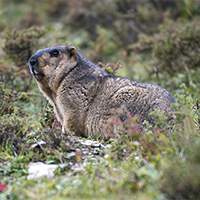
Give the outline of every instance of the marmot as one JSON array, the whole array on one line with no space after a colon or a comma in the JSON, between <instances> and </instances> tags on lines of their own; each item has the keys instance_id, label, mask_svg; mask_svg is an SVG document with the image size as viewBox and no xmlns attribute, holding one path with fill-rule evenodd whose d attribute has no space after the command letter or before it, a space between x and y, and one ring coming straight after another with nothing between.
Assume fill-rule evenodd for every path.
<instances>
[{"instance_id":1,"label":"marmot","mask_svg":"<svg viewBox=\"0 0 200 200\"><path fill-rule=\"evenodd\" d=\"M122 121L126 120L128 113L132 116L138 115L138 124L141 125L144 120L149 121L150 124L155 125L155 120L149 113L159 108L168 118L167 123L173 118L171 104L175 102L175 99L172 94L163 88L153 84L141 83L125 78L107 74L104 70L99 67L86 58L73 46L58 46L44 49L37 51L29 60L30 70L36 80L40 90L53 106L58 119L61 123L63 132L66 128L70 128L76 135L88 137L89 133L92 137L97 137L106 139L111 138L115 138L119 136L118 127L116 123L112 123L112 119L119 119Z\"/></svg>"}]
</instances>

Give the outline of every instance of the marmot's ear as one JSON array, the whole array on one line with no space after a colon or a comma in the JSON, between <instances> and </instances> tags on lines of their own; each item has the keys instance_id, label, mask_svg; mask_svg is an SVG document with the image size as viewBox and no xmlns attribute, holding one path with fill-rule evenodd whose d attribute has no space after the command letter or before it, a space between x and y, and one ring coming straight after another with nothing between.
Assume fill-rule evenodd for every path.
<instances>
[{"instance_id":1,"label":"marmot's ear","mask_svg":"<svg viewBox=\"0 0 200 200\"><path fill-rule=\"evenodd\" d=\"M70 46L66 49L68 50L68 54L70 59L77 60L77 56L76 49L74 46Z\"/></svg>"}]
</instances>

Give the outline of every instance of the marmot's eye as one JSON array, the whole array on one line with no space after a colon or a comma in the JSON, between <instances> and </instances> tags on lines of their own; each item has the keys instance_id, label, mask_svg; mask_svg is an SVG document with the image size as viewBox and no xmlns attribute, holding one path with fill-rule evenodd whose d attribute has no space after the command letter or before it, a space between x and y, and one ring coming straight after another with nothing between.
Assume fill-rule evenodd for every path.
<instances>
[{"instance_id":1,"label":"marmot's eye","mask_svg":"<svg viewBox=\"0 0 200 200\"><path fill-rule=\"evenodd\" d=\"M51 57L58 57L59 53L59 51L57 50L55 50L50 53L51 55Z\"/></svg>"}]
</instances>

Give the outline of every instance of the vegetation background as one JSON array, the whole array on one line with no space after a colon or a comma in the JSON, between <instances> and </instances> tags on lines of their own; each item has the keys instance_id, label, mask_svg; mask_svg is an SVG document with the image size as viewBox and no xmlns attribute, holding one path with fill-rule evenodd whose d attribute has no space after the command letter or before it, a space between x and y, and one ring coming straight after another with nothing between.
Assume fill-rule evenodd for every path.
<instances>
[{"instance_id":1,"label":"vegetation background","mask_svg":"<svg viewBox=\"0 0 200 200\"><path fill-rule=\"evenodd\" d=\"M196 0L84 0L71 1L67 0L8 0L0 0L0 95L1 99L0 106L0 199L196 199L200 199L200 158L199 154L200 144L200 89L200 1ZM41 95L36 84L29 71L28 60L38 49L59 45L74 45L88 58L102 67L110 73L115 73L118 67L117 75L127 77L142 82L158 84L171 92L177 99L178 104L174 105L176 125L172 131L163 127L162 117L158 114L154 113L158 120L157 126L152 130L148 126L144 132L135 130L133 118L120 129L124 135L119 140L111 141L98 141L104 148L87 148L87 162L85 162L83 148L77 149L80 145L76 137L61 134L60 127L53 114L52 108ZM34 179L27 179L29 164L39 161L49 164L59 164L53 178L49 177ZM73 170L74 165L82 166L81 170Z\"/></svg>"}]
</instances>

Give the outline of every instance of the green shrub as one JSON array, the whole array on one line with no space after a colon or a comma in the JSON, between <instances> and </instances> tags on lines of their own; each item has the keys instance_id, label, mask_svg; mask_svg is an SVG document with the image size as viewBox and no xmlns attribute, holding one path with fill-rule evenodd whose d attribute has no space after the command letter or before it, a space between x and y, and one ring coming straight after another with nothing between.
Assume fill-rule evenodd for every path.
<instances>
[{"instance_id":1,"label":"green shrub","mask_svg":"<svg viewBox=\"0 0 200 200\"><path fill-rule=\"evenodd\" d=\"M198 83L199 78L196 73L200 65L200 37L199 33L200 31L200 27L199 18L195 18L194 20L189 22L181 21L172 21L167 18L165 22L160 26L159 32L153 36L149 36L142 34L139 37L139 42L130 47L133 51L142 53L150 56L149 58L151 61L150 65L152 71L156 67L160 70L155 72L160 73L160 77L164 79L172 77L177 77L181 73L185 75L185 79L181 80L195 88ZM165 76L167 72L168 76Z\"/></svg>"},{"instance_id":2,"label":"green shrub","mask_svg":"<svg viewBox=\"0 0 200 200\"><path fill-rule=\"evenodd\" d=\"M56 128L61 127L60 123L57 120L54 112L53 107L52 105L48 104L46 108L42 118L41 117L40 122L43 128Z\"/></svg>"},{"instance_id":3,"label":"green shrub","mask_svg":"<svg viewBox=\"0 0 200 200\"><path fill-rule=\"evenodd\" d=\"M200 145L198 144L196 145L195 145L186 152L186 157L181 160L174 160L172 164L163 172L163 175L160 181L161 185L160 186L161 191L166 195L167 199L182 199L189 200L189 199L193 200L200 199L200 163L199 151Z\"/></svg>"},{"instance_id":4,"label":"green shrub","mask_svg":"<svg viewBox=\"0 0 200 200\"><path fill-rule=\"evenodd\" d=\"M26 121L25 118L22 118L13 113L9 116L10 115L5 115L0 117L0 146L1 150L9 149L9 152L14 155L16 154L16 155L20 153L23 148L26 144L26 135L29 128L27 127L28 125L27 119Z\"/></svg>"},{"instance_id":5,"label":"green shrub","mask_svg":"<svg viewBox=\"0 0 200 200\"><path fill-rule=\"evenodd\" d=\"M6 30L2 35L3 38L5 42L4 41L3 51L4 51L2 59L0 61L0 69L2 72L1 81L8 85L12 85L12 88L16 88L23 91L26 91L30 89L32 84L31 83L32 77L29 70L28 65L28 61L31 56L36 49L38 49L39 38L43 37L44 36L46 32L45 28L39 27L30 27L32 28L21 30Z\"/></svg>"},{"instance_id":6,"label":"green shrub","mask_svg":"<svg viewBox=\"0 0 200 200\"><path fill-rule=\"evenodd\" d=\"M45 35L46 31L44 28L36 27L30 27L32 28L21 30L19 30L5 31L3 37L5 39L4 52L5 52L7 57L13 60L17 66L25 65L33 53L33 51L36 47L38 43L38 39Z\"/></svg>"},{"instance_id":7,"label":"green shrub","mask_svg":"<svg viewBox=\"0 0 200 200\"><path fill-rule=\"evenodd\" d=\"M4 88L2 83L0 81L0 98L2 99L0 103L0 116L6 115L10 115L14 113L16 113L20 116L24 116L25 114L22 107L20 107L16 105L18 101L24 102L28 102L32 99L26 94L28 93L22 92L18 92L14 90Z\"/></svg>"},{"instance_id":8,"label":"green shrub","mask_svg":"<svg viewBox=\"0 0 200 200\"><path fill-rule=\"evenodd\" d=\"M0 103L0 144L1 148L5 148L9 146L11 150L12 151L18 153L21 151L25 138L28 129L30 129L30 128L27 121L27 115L24 111L23 107L19 105L16 103L23 102L25 103L30 101L30 98L26 93L22 92L21 93L13 90L7 89L5 89L1 82L0 87L0 97L2 100Z\"/></svg>"}]
</instances>

